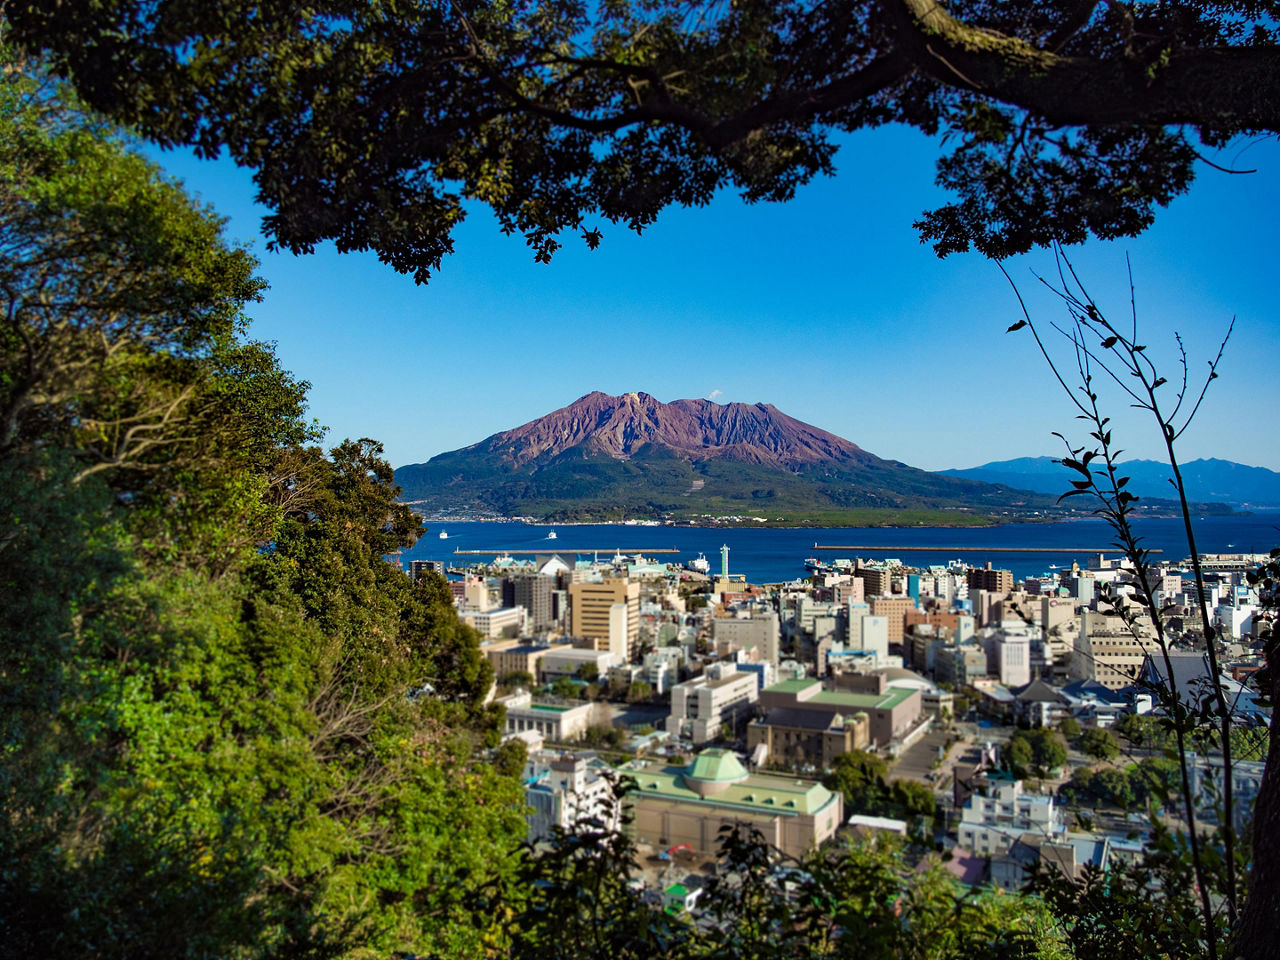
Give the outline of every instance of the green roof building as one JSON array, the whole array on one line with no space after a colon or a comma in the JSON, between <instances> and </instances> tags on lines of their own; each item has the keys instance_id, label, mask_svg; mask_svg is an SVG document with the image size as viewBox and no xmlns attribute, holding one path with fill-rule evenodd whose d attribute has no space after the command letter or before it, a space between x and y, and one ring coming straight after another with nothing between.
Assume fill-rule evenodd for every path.
<instances>
[{"instance_id":1,"label":"green roof building","mask_svg":"<svg viewBox=\"0 0 1280 960\"><path fill-rule=\"evenodd\" d=\"M866 714L870 743L882 749L914 728L920 719L922 702L920 690L890 687L884 674L842 674L838 679L840 687L828 690L820 679L792 679L775 684L761 691L759 707L767 716L775 710L786 711L787 717L794 719L797 711L826 717L828 721L839 715L849 719L861 714Z\"/></svg>"},{"instance_id":2,"label":"green roof building","mask_svg":"<svg viewBox=\"0 0 1280 960\"><path fill-rule=\"evenodd\" d=\"M622 771L635 780L637 789L629 796L634 812L632 828L638 841L664 849L686 843L698 854L715 854L721 827L742 823L757 828L768 842L788 855L797 856L830 838L842 822L842 798L817 782L781 776L750 773L732 750L703 750L686 766L667 765L656 761L635 761Z\"/></svg>"}]
</instances>

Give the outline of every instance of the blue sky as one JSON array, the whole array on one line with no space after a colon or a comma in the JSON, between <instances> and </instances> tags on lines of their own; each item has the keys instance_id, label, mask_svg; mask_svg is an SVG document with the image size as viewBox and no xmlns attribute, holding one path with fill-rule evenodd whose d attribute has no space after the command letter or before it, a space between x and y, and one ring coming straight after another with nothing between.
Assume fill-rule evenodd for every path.
<instances>
[{"instance_id":1,"label":"blue sky","mask_svg":"<svg viewBox=\"0 0 1280 960\"><path fill-rule=\"evenodd\" d=\"M282 364L312 383L311 414L330 429L330 440L368 435L381 440L393 465L418 462L533 419L592 391L645 391L664 401L688 397L773 404L790 415L841 435L878 455L927 469L973 466L991 460L1060 453L1051 431L1073 429L1072 410L1026 333L1004 334L1019 316L1015 299L996 267L975 254L938 260L910 227L921 211L946 200L933 183L934 144L914 131L892 128L850 136L840 149L837 177L814 181L789 203L749 205L726 193L704 209L669 211L640 237L603 222L604 243L594 252L570 237L550 265L536 265L522 239L502 236L485 208L475 207L455 236L456 251L426 287L396 274L372 255L339 255L329 248L307 257L266 253L251 178L227 162L201 162L179 151L152 155L229 220L229 235L253 243L271 288L254 312L253 335L277 343ZM1183 333L1197 373L1234 316L1237 324L1216 384L1180 449L1182 458L1219 457L1279 470L1280 324L1276 315L1280 145L1268 141L1235 146L1212 157L1217 163L1259 170L1245 177L1203 169L1190 193L1174 202L1142 238L1073 248L1070 256L1103 307L1128 315L1126 253L1133 264L1141 329L1169 376L1175 330ZM1052 255L1038 252L1006 264L1041 322L1062 316L1032 274L1054 272ZM1118 436L1131 457L1159 456L1159 434L1113 401Z\"/></svg>"}]
</instances>

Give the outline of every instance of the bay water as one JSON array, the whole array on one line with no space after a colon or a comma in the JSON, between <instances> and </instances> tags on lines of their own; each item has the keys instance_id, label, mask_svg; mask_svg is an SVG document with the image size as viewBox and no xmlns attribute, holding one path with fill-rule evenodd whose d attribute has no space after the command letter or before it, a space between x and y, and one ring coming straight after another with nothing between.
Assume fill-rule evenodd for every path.
<instances>
[{"instance_id":1,"label":"bay water","mask_svg":"<svg viewBox=\"0 0 1280 960\"><path fill-rule=\"evenodd\" d=\"M1092 552L1113 548L1114 534L1100 518L1046 523L1020 523L981 528L771 528L652 526L621 524L531 524L513 521L427 521L427 532L413 548L402 553L401 560L436 560L457 566L494 559L505 550L535 550L548 555L556 552L572 562L574 557L607 559L619 551L628 554L673 547L678 553L645 554L658 561L684 564L704 554L714 573L719 573L721 545L729 547L729 571L755 583L780 582L806 576L805 559L815 557L828 562L836 558L897 559L910 566L944 565L957 559L977 567L989 561L995 568L1010 569L1016 579L1070 567L1073 560L1085 566ZM1196 519L1194 528L1200 553L1265 553L1280 544L1280 512ZM1139 520L1136 527L1156 560L1182 561L1189 553L1181 518ZM860 548L816 552L815 545ZM481 555L455 554L455 550L484 550Z\"/></svg>"}]
</instances>

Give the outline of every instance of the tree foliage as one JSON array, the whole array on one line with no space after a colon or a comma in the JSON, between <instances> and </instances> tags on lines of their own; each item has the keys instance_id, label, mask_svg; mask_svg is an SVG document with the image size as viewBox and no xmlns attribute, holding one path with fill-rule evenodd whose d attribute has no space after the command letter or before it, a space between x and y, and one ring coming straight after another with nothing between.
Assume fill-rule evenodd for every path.
<instances>
[{"instance_id":1,"label":"tree foliage","mask_svg":"<svg viewBox=\"0 0 1280 960\"><path fill-rule=\"evenodd\" d=\"M11 2L5 12L19 41L48 53L91 104L163 144L190 144L209 157L222 150L254 170L273 243L298 252L330 239L342 250L374 249L395 268L424 280L449 251L467 199L490 205L504 231L523 234L539 261L549 260L569 232L595 248L602 240L601 220L643 231L668 205L703 206L727 186L750 200L786 200L810 177L833 172L836 135L896 121L945 138L936 179L957 197L917 224L940 254L973 249L1003 257L1036 245L1138 234L1192 180L1197 141L1216 147L1239 133L1280 129L1275 18L1267 3L1202 0L1130 5L1043 0L1032 5L965 0L944 7L930 0L751 0L729 4L687 0L484 2L366 4L332 0L310 5L181 0L157 4L68 0L58 4Z\"/></svg>"},{"instance_id":2,"label":"tree foliage","mask_svg":"<svg viewBox=\"0 0 1280 960\"><path fill-rule=\"evenodd\" d=\"M478 936L461 904L472 873L501 871L523 826L513 765L485 763L502 718L483 702L492 678L474 631L459 624L440 578L409 579L382 558L416 539L420 524L396 499L390 468L372 441L342 443L327 454L312 446L303 385L279 368L268 347L246 339L243 311L260 289L251 256L223 239L221 220L193 202L30 62L10 58L0 79L0 322L1 494L6 523L0 542L0 827L0 938L12 955L329 956L364 948L478 950Z\"/></svg>"},{"instance_id":3,"label":"tree foliage","mask_svg":"<svg viewBox=\"0 0 1280 960\"><path fill-rule=\"evenodd\" d=\"M1001 756L1005 767L1017 777L1024 778L1032 775L1045 776L1051 771L1064 765L1067 759L1066 745L1059 733L1047 728L1038 728L1030 730L1015 730Z\"/></svg>"},{"instance_id":4,"label":"tree foliage","mask_svg":"<svg viewBox=\"0 0 1280 960\"><path fill-rule=\"evenodd\" d=\"M1111 760L1120 754L1120 747L1114 736L1107 730L1099 728L1091 728L1083 732L1080 738L1080 749L1086 754L1099 760Z\"/></svg>"}]
</instances>

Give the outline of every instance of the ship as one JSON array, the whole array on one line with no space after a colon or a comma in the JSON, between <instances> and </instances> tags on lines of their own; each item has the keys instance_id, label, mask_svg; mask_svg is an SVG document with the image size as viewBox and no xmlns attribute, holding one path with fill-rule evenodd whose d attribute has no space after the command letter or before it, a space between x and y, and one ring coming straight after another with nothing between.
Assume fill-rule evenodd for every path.
<instances>
[{"instance_id":1,"label":"ship","mask_svg":"<svg viewBox=\"0 0 1280 960\"><path fill-rule=\"evenodd\" d=\"M439 539L443 540L448 539L448 535L447 531L442 530L438 535Z\"/></svg>"},{"instance_id":2,"label":"ship","mask_svg":"<svg viewBox=\"0 0 1280 960\"><path fill-rule=\"evenodd\" d=\"M556 531L552 530L547 535L546 539L553 540L557 539L557 535Z\"/></svg>"},{"instance_id":3,"label":"ship","mask_svg":"<svg viewBox=\"0 0 1280 960\"><path fill-rule=\"evenodd\" d=\"M687 567L692 571L704 574L708 574L710 569L710 562L706 559L704 554L700 552L697 558L692 560L687 563Z\"/></svg>"}]
</instances>

